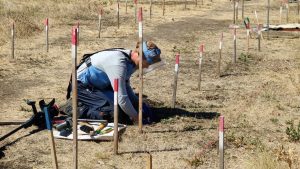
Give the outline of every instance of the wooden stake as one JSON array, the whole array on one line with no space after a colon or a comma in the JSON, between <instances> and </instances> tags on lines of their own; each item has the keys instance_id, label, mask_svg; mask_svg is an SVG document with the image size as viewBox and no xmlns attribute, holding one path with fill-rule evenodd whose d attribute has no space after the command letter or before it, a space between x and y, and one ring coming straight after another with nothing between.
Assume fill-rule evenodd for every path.
<instances>
[{"instance_id":1,"label":"wooden stake","mask_svg":"<svg viewBox=\"0 0 300 169\"><path fill-rule=\"evenodd\" d=\"M280 25L282 22L282 6L280 6Z\"/></svg>"},{"instance_id":2,"label":"wooden stake","mask_svg":"<svg viewBox=\"0 0 300 169\"><path fill-rule=\"evenodd\" d=\"M286 6L286 23L290 22L289 21L289 5L287 1Z\"/></svg>"},{"instance_id":3,"label":"wooden stake","mask_svg":"<svg viewBox=\"0 0 300 169\"><path fill-rule=\"evenodd\" d=\"M15 120L11 121L0 121L0 125L20 125L26 122L25 120Z\"/></svg>"},{"instance_id":4,"label":"wooden stake","mask_svg":"<svg viewBox=\"0 0 300 169\"><path fill-rule=\"evenodd\" d=\"M299 10L300 12L300 0L298 0L297 7L298 19L298 23L300 23L300 15Z\"/></svg>"},{"instance_id":5,"label":"wooden stake","mask_svg":"<svg viewBox=\"0 0 300 169\"><path fill-rule=\"evenodd\" d=\"M117 2L117 20L118 30L120 26L119 19L120 21L119 10L119 0Z\"/></svg>"},{"instance_id":6,"label":"wooden stake","mask_svg":"<svg viewBox=\"0 0 300 169\"><path fill-rule=\"evenodd\" d=\"M128 0L125 1L125 6L126 12L125 12L127 15L127 5L128 1L127 3Z\"/></svg>"},{"instance_id":7,"label":"wooden stake","mask_svg":"<svg viewBox=\"0 0 300 169\"><path fill-rule=\"evenodd\" d=\"M199 54L200 52L199 59L199 68L198 83L198 89L200 92L201 86L201 81L202 67L202 62L204 50L204 44L201 44L199 48Z\"/></svg>"},{"instance_id":8,"label":"wooden stake","mask_svg":"<svg viewBox=\"0 0 300 169\"><path fill-rule=\"evenodd\" d=\"M237 53L236 48L237 43L236 42L236 28L234 28L234 33L233 37L234 45L234 52L233 59L233 63L236 63L236 57Z\"/></svg>"},{"instance_id":9,"label":"wooden stake","mask_svg":"<svg viewBox=\"0 0 300 169\"><path fill-rule=\"evenodd\" d=\"M163 17L165 14L165 0L163 0L163 8L162 6L163 13Z\"/></svg>"},{"instance_id":10,"label":"wooden stake","mask_svg":"<svg viewBox=\"0 0 300 169\"><path fill-rule=\"evenodd\" d=\"M11 56L13 60L15 57L14 55L15 51L14 53L15 39L15 24L16 23L12 22L11 27Z\"/></svg>"},{"instance_id":11,"label":"wooden stake","mask_svg":"<svg viewBox=\"0 0 300 169\"><path fill-rule=\"evenodd\" d=\"M244 0L242 0L242 19L244 19Z\"/></svg>"},{"instance_id":12,"label":"wooden stake","mask_svg":"<svg viewBox=\"0 0 300 169\"><path fill-rule=\"evenodd\" d=\"M270 11L270 0L268 0L268 5L267 9L268 7L267 12L267 38L269 41L269 27L270 23L269 25Z\"/></svg>"},{"instance_id":13,"label":"wooden stake","mask_svg":"<svg viewBox=\"0 0 300 169\"><path fill-rule=\"evenodd\" d=\"M54 138L52 130L52 124L51 120L49 116L48 109L48 107L44 107L43 110L45 114L45 118L47 129L49 134L49 138L51 149L52 161L53 169L58 169L58 166L56 152Z\"/></svg>"},{"instance_id":14,"label":"wooden stake","mask_svg":"<svg viewBox=\"0 0 300 169\"><path fill-rule=\"evenodd\" d=\"M238 20L238 11L239 1L236 1L236 7L235 5L236 11L236 23Z\"/></svg>"},{"instance_id":15,"label":"wooden stake","mask_svg":"<svg viewBox=\"0 0 300 169\"><path fill-rule=\"evenodd\" d=\"M201 6L202 5L203 7L204 3L204 0L202 0Z\"/></svg>"},{"instance_id":16,"label":"wooden stake","mask_svg":"<svg viewBox=\"0 0 300 169\"><path fill-rule=\"evenodd\" d=\"M248 28L246 29L247 33L247 53L249 53L249 47L250 33L250 29Z\"/></svg>"},{"instance_id":17,"label":"wooden stake","mask_svg":"<svg viewBox=\"0 0 300 169\"><path fill-rule=\"evenodd\" d=\"M179 60L180 56L178 52L175 57L176 57L175 67L174 80L173 91L172 104L172 108L175 108L176 98L177 84L178 74L179 64Z\"/></svg>"},{"instance_id":18,"label":"wooden stake","mask_svg":"<svg viewBox=\"0 0 300 169\"><path fill-rule=\"evenodd\" d=\"M103 13L103 9L101 8L100 7L99 15L98 28L98 38L102 37L101 36L101 21Z\"/></svg>"},{"instance_id":19,"label":"wooden stake","mask_svg":"<svg viewBox=\"0 0 300 169\"><path fill-rule=\"evenodd\" d=\"M48 39L48 33L49 29L48 26L49 21L48 23L48 18L46 18L45 21L44 25L45 23L46 40L46 52L50 51L49 50Z\"/></svg>"},{"instance_id":20,"label":"wooden stake","mask_svg":"<svg viewBox=\"0 0 300 169\"><path fill-rule=\"evenodd\" d=\"M197 8L197 0L195 0L195 5Z\"/></svg>"},{"instance_id":21,"label":"wooden stake","mask_svg":"<svg viewBox=\"0 0 300 169\"><path fill-rule=\"evenodd\" d=\"M149 13L150 16L150 20L152 17L152 0L150 0L149 12L150 14Z\"/></svg>"},{"instance_id":22,"label":"wooden stake","mask_svg":"<svg viewBox=\"0 0 300 169\"><path fill-rule=\"evenodd\" d=\"M233 7L233 24L236 24L236 6L235 8L236 4L236 0L233 0L233 4L234 2Z\"/></svg>"},{"instance_id":23,"label":"wooden stake","mask_svg":"<svg viewBox=\"0 0 300 169\"><path fill-rule=\"evenodd\" d=\"M185 0L185 6L184 8L186 11L187 7L187 0Z\"/></svg>"},{"instance_id":24,"label":"wooden stake","mask_svg":"<svg viewBox=\"0 0 300 169\"><path fill-rule=\"evenodd\" d=\"M118 142L119 138L118 131L118 87L119 89L118 79L114 79L114 134L113 132L114 136L114 154L117 155L118 153Z\"/></svg>"},{"instance_id":25,"label":"wooden stake","mask_svg":"<svg viewBox=\"0 0 300 169\"><path fill-rule=\"evenodd\" d=\"M147 169L152 169L152 156L149 152L148 154L147 159Z\"/></svg>"},{"instance_id":26,"label":"wooden stake","mask_svg":"<svg viewBox=\"0 0 300 169\"><path fill-rule=\"evenodd\" d=\"M76 169L78 168L78 149L77 130L77 117L78 119L77 113L77 91L78 87L77 86L77 69L76 71L77 63L77 45L78 41L77 36L77 32L78 32L76 27L73 27L72 30L72 108L73 114L72 112L73 128L73 168Z\"/></svg>"},{"instance_id":27,"label":"wooden stake","mask_svg":"<svg viewBox=\"0 0 300 169\"><path fill-rule=\"evenodd\" d=\"M143 26L142 22L143 20L142 7L140 7L139 12L138 18L139 22L139 56L139 82L140 80L139 87L139 130L141 134L142 132L142 125L143 127L142 120L142 112L143 94L143 75L142 71L143 67L142 68L143 60Z\"/></svg>"},{"instance_id":28,"label":"wooden stake","mask_svg":"<svg viewBox=\"0 0 300 169\"><path fill-rule=\"evenodd\" d=\"M135 24L137 21L137 0L134 0L135 8Z\"/></svg>"},{"instance_id":29,"label":"wooden stake","mask_svg":"<svg viewBox=\"0 0 300 169\"><path fill-rule=\"evenodd\" d=\"M77 46L79 46L79 31L80 33L79 28L79 20L77 23Z\"/></svg>"},{"instance_id":30,"label":"wooden stake","mask_svg":"<svg viewBox=\"0 0 300 169\"><path fill-rule=\"evenodd\" d=\"M224 117L222 116L220 116L219 123L219 155L220 161L219 165L220 169L224 169Z\"/></svg>"},{"instance_id":31,"label":"wooden stake","mask_svg":"<svg viewBox=\"0 0 300 169\"><path fill-rule=\"evenodd\" d=\"M221 64L222 54L222 50L223 36L223 32L222 32L219 44L219 52L218 67L218 76L221 77Z\"/></svg>"},{"instance_id":32,"label":"wooden stake","mask_svg":"<svg viewBox=\"0 0 300 169\"><path fill-rule=\"evenodd\" d=\"M300 0L296 1L298 2L297 5L297 9L298 19L298 23L300 23Z\"/></svg>"}]
</instances>

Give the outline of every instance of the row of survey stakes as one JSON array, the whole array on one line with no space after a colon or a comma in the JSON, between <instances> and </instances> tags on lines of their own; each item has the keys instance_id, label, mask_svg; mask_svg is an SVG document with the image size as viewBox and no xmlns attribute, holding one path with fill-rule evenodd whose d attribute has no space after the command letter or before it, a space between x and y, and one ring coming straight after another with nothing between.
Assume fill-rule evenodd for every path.
<instances>
[{"instance_id":1,"label":"row of survey stakes","mask_svg":"<svg viewBox=\"0 0 300 169\"><path fill-rule=\"evenodd\" d=\"M289 5L289 1L287 0L281 0L280 10L279 15L279 24L283 23L282 22L282 17L283 9L285 9L286 17L286 23L289 23L289 12L290 14ZM14 20L11 24L11 58L14 59L15 57L15 28L16 26ZM102 37L101 36L102 20L104 14L104 10L102 6L100 6L98 10L98 38ZM45 28L45 38L46 50L48 53L49 49L49 20L47 17L44 22ZM237 20L238 20L239 2L241 0L233 0L233 24L236 24ZM120 0L117 0L117 24L118 30L120 27ZM256 9L254 12L256 20L256 23L258 26L256 30L259 34L260 33L262 32L258 30L261 30L263 26L262 24L259 24L258 15L256 11ZM267 30L269 30L270 21L269 23L269 21L270 15L269 17L270 9L270 0L268 0L267 9ZM137 10L138 2L137 0L133 0L134 5L135 21L136 23L137 19ZM300 0L298 0L297 3L297 12L298 23L300 23ZM153 0L148 0L150 4L149 7L149 16L150 20L153 12L152 7L153 2L151 1ZM251 33L249 32L251 28L246 26L251 26L245 22L250 22L249 19L245 21L244 20L247 30L247 34ZM242 0L242 6L241 4L242 12L242 19L245 19L244 14L244 0ZM163 10L162 14L165 15L165 0L162 0L162 12ZM258 48L260 51L260 41L263 37L261 34L259 39L258 37ZM79 22L77 22L78 40L79 38ZM127 13L127 0L125 1L126 15ZM195 4L197 5L197 0L195 0ZM187 0L185 0L185 4L187 4ZM204 1L205 0L202 0L202 6ZM268 32L268 39L269 37L269 31ZM237 25L236 28L240 28ZM248 45L249 47L249 42Z\"/></svg>"},{"instance_id":2,"label":"row of survey stakes","mask_svg":"<svg viewBox=\"0 0 300 169\"><path fill-rule=\"evenodd\" d=\"M77 47L79 43L79 21L72 29L72 85L73 91L72 96L74 99L72 104L74 112L73 115L73 126L77 126L77 111L77 81L75 77L77 77L76 64L77 66ZM222 116L220 117L219 138L220 166L220 168L224 168L224 145L223 147L224 139L224 117ZM142 63L142 59L140 59L139 78L140 83L139 84L139 131L142 132L142 104L143 82ZM51 122L46 114L46 120L50 135L51 151L53 159L53 168L58 168L56 155L55 146L52 129ZM175 63L174 84L172 102L172 107L175 108L176 99L177 83L178 76L179 70L179 64L180 54L178 53L175 57ZM73 164L74 168L78 168L78 141L77 128L73 127ZM118 92L118 79L115 79L114 84L114 118L114 126L118 126L118 98L117 100ZM201 69L203 61L204 51L204 44L201 44L199 48L199 69L198 84L198 88L200 91L201 83ZM139 9L137 16L138 19L139 41L143 42L143 19L142 8ZM234 64L236 61L236 29L240 27L236 25L231 25L230 28L233 29L233 42L234 48L232 60ZM222 55L223 33L221 35L219 47L218 69L218 75L221 76L220 69ZM114 145L114 154L118 154L118 142L119 138L118 130L113 131ZM254 30L250 28L250 21L246 19L245 24L247 35L247 51L249 51L249 37L251 32ZM46 50L49 51L48 42L49 20L47 19L45 20L46 40ZM261 31L262 25L257 22L257 27L256 31L258 35L257 37L258 41L258 50L260 50L260 43ZM101 17L103 13L102 8L99 13L99 32L98 37L100 37L101 23ZM148 167L152 167L152 159L151 154L149 154L148 163ZM12 37L14 40L14 28L15 26L13 22L12 27ZM14 43L12 43L12 54L14 57ZM234 4L234 16L236 16L237 10ZM258 19L256 11L255 12L256 19L257 17ZM234 24L235 22L236 17L234 17ZM142 43L139 45L142 46Z\"/></svg>"},{"instance_id":3,"label":"row of survey stakes","mask_svg":"<svg viewBox=\"0 0 300 169\"><path fill-rule=\"evenodd\" d=\"M76 68L77 62L77 55L78 37L79 33L78 29L78 25L72 28L72 80L72 97L75 99L72 99L73 115L72 120L73 118L73 126L78 126L77 116L78 112L77 111L77 78L76 80L77 74ZM224 169L224 118L222 115L219 122L219 143L220 163L220 167ZM53 162L53 168L58 168L57 158L56 154L55 145L52 128L52 123L48 115L46 115L46 119L47 127L49 131L51 147L51 151ZM78 168L78 131L76 127L73 127L73 164L74 168ZM142 104L143 100L142 96L143 88L143 76L142 71L139 71L139 78L140 82L139 91L139 131L142 132ZM118 121L118 87L119 87L118 83L118 79L114 79L114 127L119 126ZM176 53L175 71L174 82L173 103L173 107L175 107L176 93L177 83L179 68L179 59L180 55ZM140 8L138 13L138 17L139 39L141 43L143 40L142 8ZM113 133L114 147L114 154L118 155L118 146L119 136L118 129L114 129ZM200 53L199 68L200 72L199 75L199 82L198 86L200 89L201 76L201 72L202 58L204 51L204 44L200 44ZM147 167L152 169L152 156L150 153L147 157ZM142 63L143 59L141 59L139 64L140 68L139 70L142 70ZM219 46L222 46L221 41ZM140 45L143 46L142 42ZM142 48L139 49L142 50ZM44 111L47 112L47 110Z\"/></svg>"},{"instance_id":4,"label":"row of survey stakes","mask_svg":"<svg viewBox=\"0 0 300 169\"><path fill-rule=\"evenodd\" d=\"M78 126L77 97L77 69L76 71L77 63L77 55L78 37L79 33L78 29L78 25L72 28L72 39L71 37L72 47L71 53L72 59L72 98L73 115L72 119L73 123L73 126ZM113 132L114 148L114 154L118 155L118 143L119 139L118 126L119 126L118 121L118 90L119 86L118 83L118 79L114 79L114 128ZM52 162L53 168L58 168L57 156L56 155L55 143L52 128L52 122L48 115L48 111L49 110L45 109L46 126L49 131L49 137L51 148ZM224 117L222 116L220 117L219 138L220 165L220 166L224 166L224 145L223 147L224 139ZM73 127L72 131L73 143L73 168L78 168L78 129L75 127ZM143 76L142 71L139 71L139 78L140 82L139 91L139 131L142 132L142 104L143 100L142 96L143 88ZM142 8L140 8L138 13L138 17L139 39L141 43L143 40ZM177 84L178 71L179 65L179 54L176 54L175 75L175 79L174 83ZM152 169L152 156L150 153L147 157L147 167ZM200 50L200 56L202 56L204 48L204 45L201 45ZM140 69L138 70L142 70L142 63L143 59L140 58L140 64L139 62ZM174 87L174 95L176 98L176 87ZM174 100L174 108L175 106L175 98ZM142 46L143 44L139 44ZM201 59L200 64L201 66ZM139 49L142 50L142 48Z\"/></svg>"}]
</instances>

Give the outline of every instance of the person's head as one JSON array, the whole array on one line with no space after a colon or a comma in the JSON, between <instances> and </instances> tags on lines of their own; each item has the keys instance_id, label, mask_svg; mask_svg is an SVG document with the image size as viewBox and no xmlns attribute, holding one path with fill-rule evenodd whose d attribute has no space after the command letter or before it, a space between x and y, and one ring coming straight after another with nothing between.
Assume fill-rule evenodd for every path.
<instances>
[{"instance_id":1,"label":"person's head","mask_svg":"<svg viewBox=\"0 0 300 169\"><path fill-rule=\"evenodd\" d=\"M143 68L147 68L150 65L161 61L160 54L161 54L161 50L151 41L144 41L143 44L143 50L142 48L143 54ZM139 62L139 42L137 42L136 48L132 53L132 57L131 57L133 61L137 66Z\"/></svg>"}]
</instances>

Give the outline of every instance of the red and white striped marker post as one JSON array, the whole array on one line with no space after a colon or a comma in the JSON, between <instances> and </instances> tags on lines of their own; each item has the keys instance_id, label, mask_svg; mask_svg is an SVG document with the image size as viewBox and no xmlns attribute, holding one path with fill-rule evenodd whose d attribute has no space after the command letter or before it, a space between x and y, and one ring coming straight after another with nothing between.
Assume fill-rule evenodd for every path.
<instances>
[{"instance_id":1,"label":"red and white striped marker post","mask_svg":"<svg viewBox=\"0 0 300 169\"><path fill-rule=\"evenodd\" d=\"M139 35L139 69L139 113L139 130L141 134L142 132L142 128L143 124L142 121L143 115L142 117L143 95L143 65L142 67L143 63L143 20L142 7L139 8L138 18L139 24L138 23Z\"/></svg>"},{"instance_id":2,"label":"red and white striped marker post","mask_svg":"<svg viewBox=\"0 0 300 169\"><path fill-rule=\"evenodd\" d=\"M118 142L119 138L118 129L118 115L119 117L118 112L118 95L119 81L118 79L114 79L114 134L113 132L114 136L114 154L117 155L118 153Z\"/></svg>"},{"instance_id":3,"label":"red and white striped marker post","mask_svg":"<svg viewBox=\"0 0 300 169\"><path fill-rule=\"evenodd\" d=\"M77 31L77 46L79 46L79 31L80 33L79 28L79 21L78 21L76 26L78 27L76 27Z\"/></svg>"},{"instance_id":4,"label":"red and white striped marker post","mask_svg":"<svg viewBox=\"0 0 300 169\"><path fill-rule=\"evenodd\" d=\"M98 23L98 38L102 37L101 36L101 21L103 13L103 9L104 8L100 7L99 11L98 20L99 18Z\"/></svg>"},{"instance_id":5,"label":"red and white striped marker post","mask_svg":"<svg viewBox=\"0 0 300 169\"><path fill-rule=\"evenodd\" d=\"M202 75L202 62L204 50L204 44L201 44L199 48L199 68L198 83L198 90L202 89L201 88L201 79L202 81L201 77L202 79L201 73Z\"/></svg>"},{"instance_id":6,"label":"red and white striped marker post","mask_svg":"<svg viewBox=\"0 0 300 169\"><path fill-rule=\"evenodd\" d=\"M174 80L173 91L172 104L172 108L175 108L176 99L177 83L178 76L179 66L180 55L178 52L175 57L175 67Z\"/></svg>"},{"instance_id":7,"label":"red and white striped marker post","mask_svg":"<svg viewBox=\"0 0 300 169\"><path fill-rule=\"evenodd\" d=\"M290 22L289 21L289 4L288 0L285 1L286 11L286 23Z\"/></svg>"},{"instance_id":8,"label":"red and white striped marker post","mask_svg":"<svg viewBox=\"0 0 300 169\"><path fill-rule=\"evenodd\" d=\"M233 31L233 35L234 49L233 62L234 63L236 63L236 57L237 53L236 48L237 44L236 41L236 28L234 28Z\"/></svg>"},{"instance_id":9,"label":"red and white striped marker post","mask_svg":"<svg viewBox=\"0 0 300 169\"><path fill-rule=\"evenodd\" d=\"M120 22L119 24L120 21L120 17L119 10L120 7L119 4L119 0L117 0L117 20L118 30L120 26Z\"/></svg>"},{"instance_id":10,"label":"red and white striped marker post","mask_svg":"<svg viewBox=\"0 0 300 169\"><path fill-rule=\"evenodd\" d=\"M135 24L137 21L137 0L132 0L134 1L135 9Z\"/></svg>"},{"instance_id":11,"label":"red and white striped marker post","mask_svg":"<svg viewBox=\"0 0 300 169\"><path fill-rule=\"evenodd\" d=\"M224 169L224 116L220 116L219 123L219 145L220 165L219 163L220 169Z\"/></svg>"},{"instance_id":12,"label":"red and white striped marker post","mask_svg":"<svg viewBox=\"0 0 300 169\"><path fill-rule=\"evenodd\" d=\"M45 117L46 125L49 135L50 144L51 148L52 161L53 169L58 169L58 166L56 152L54 138L52 128L52 122L49 116L48 109L48 107L44 107L43 110L44 114L45 112Z\"/></svg>"},{"instance_id":13,"label":"red and white striped marker post","mask_svg":"<svg viewBox=\"0 0 300 169\"><path fill-rule=\"evenodd\" d=\"M219 44L219 52L218 67L218 76L221 77L221 69L220 71L221 67L221 63L222 55L222 50L223 36L223 32L222 32Z\"/></svg>"},{"instance_id":14,"label":"red and white striped marker post","mask_svg":"<svg viewBox=\"0 0 300 169\"><path fill-rule=\"evenodd\" d=\"M163 4L161 5L163 5L162 9L163 13L163 17L165 14L165 0L163 0Z\"/></svg>"},{"instance_id":15,"label":"red and white striped marker post","mask_svg":"<svg viewBox=\"0 0 300 169\"><path fill-rule=\"evenodd\" d=\"M15 44L15 23L14 20L11 24L11 56L13 60L15 58L14 53L15 53L14 50L15 46L14 48Z\"/></svg>"},{"instance_id":16,"label":"red and white striped marker post","mask_svg":"<svg viewBox=\"0 0 300 169\"><path fill-rule=\"evenodd\" d=\"M249 53L249 48L250 34L250 23L249 21L246 25L246 29L247 35L246 33L247 43L247 53Z\"/></svg>"},{"instance_id":17,"label":"red and white striped marker post","mask_svg":"<svg viewBox=\"0 0 300 169\"><path fill-rule=\"evenodd\" d=\"M257 25L261 24L259 23L257 11L255 10L254 12L255 14ZM262 33L260 31L260 38L263 39Z\"/></svg>"},{"instance_id":18,"label":"red and white striped marker post","mask_svg":"<svg viewBox=\"0 0 300 169\"><path fill-rule=\"evenodd\" d=\"M44 22L45 26L46 40L46 49L47 53L49 50L48 39L48 34L49 28L48 24L49 26L49 21L47 17Z\"/></svg>"},{"instance_id":19,"label":"red and white striped marker post","mask_svg":"<svg viewBox=\"0 0 300 169\"><path fill-rule=\"evenodd\" d=\"M77 108L77 90L78 86L77 81L77 69L76 71L77 63L77 45L78 41L77 36L77 29L78 28L74 27L72 29L72 99L72 108L73 114L72 112L73 128L73 168L76 169L78 168L78 149L77 130L77 117L78 119L77 113L78 115Z\"/></svg>"},{"instance_id":20,"label":"red and white striped marker post","mask_svg":"<svg viewBox=\"0 0 300 169\"><path fill-rule=\"evenodd\" d=\"M261 49L261 34L262 24L259 24L257 27L258 31L257 29L258 33L258 50L260 53Z\"/></svg>"}]
</instances>

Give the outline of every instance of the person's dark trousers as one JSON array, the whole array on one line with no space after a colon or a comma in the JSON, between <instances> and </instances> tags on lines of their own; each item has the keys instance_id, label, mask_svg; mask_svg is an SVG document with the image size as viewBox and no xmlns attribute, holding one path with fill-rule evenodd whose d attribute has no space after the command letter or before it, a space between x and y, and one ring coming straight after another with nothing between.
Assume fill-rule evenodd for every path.
<instances>
[{"instance_id":1,"label":"person's dark trousers","mask_svg":"<svg viewBox=\"0 0 300 169\"><path fill-rule=\"evenodd\" d=\"M95 88L91 88L84 85L80 82L78 82L78 103L79 117L81 118L92 119L107 120L110 122L114 121L113 120L113 101L108 98L101 90ZM119 123L130 124L132 124L132 122L127 114L125 114L119 107ZM113 94L113 89L110 87L109 89L105 89L111 91Z\"/></svg>"}]
</instances>

